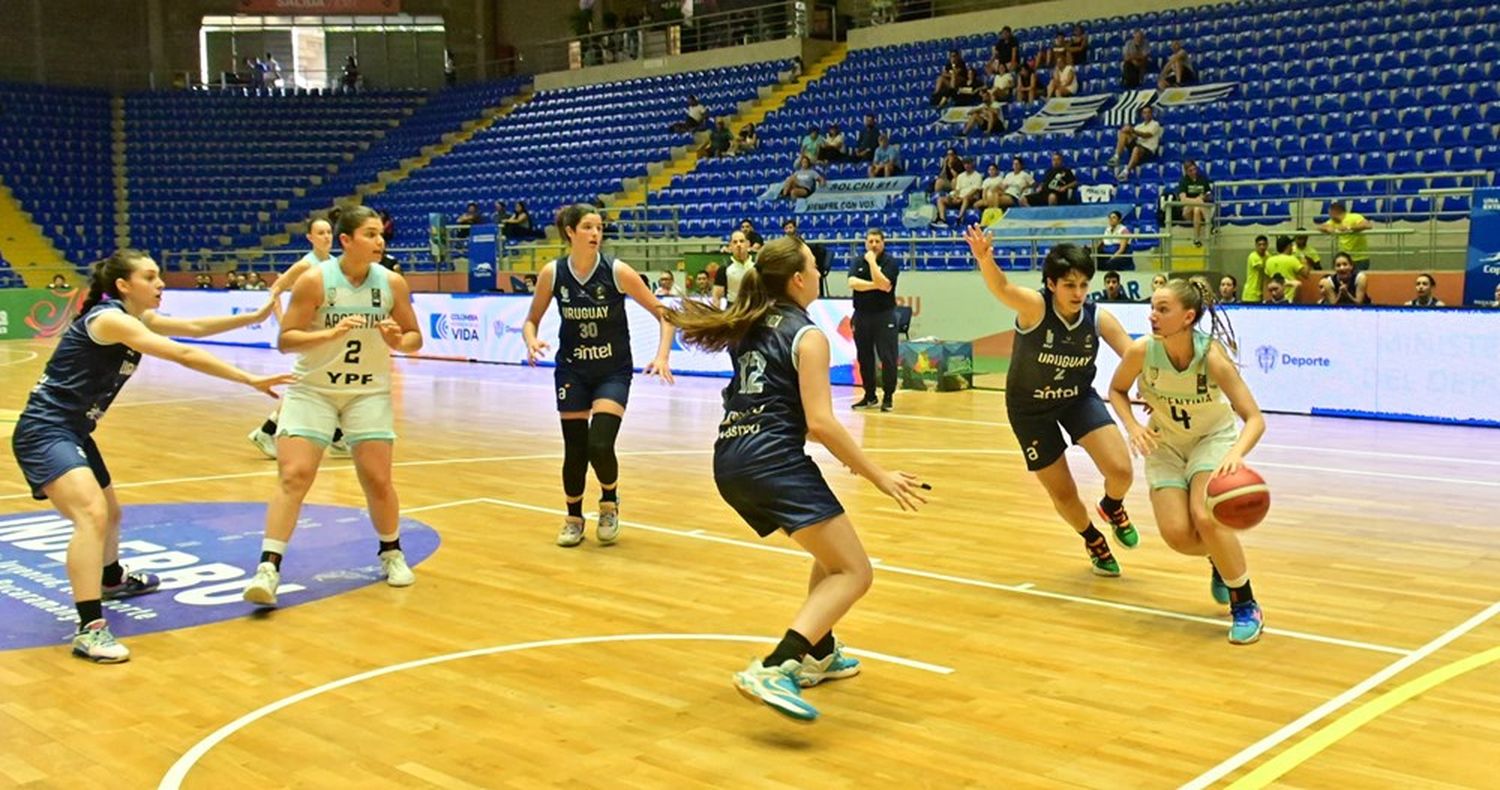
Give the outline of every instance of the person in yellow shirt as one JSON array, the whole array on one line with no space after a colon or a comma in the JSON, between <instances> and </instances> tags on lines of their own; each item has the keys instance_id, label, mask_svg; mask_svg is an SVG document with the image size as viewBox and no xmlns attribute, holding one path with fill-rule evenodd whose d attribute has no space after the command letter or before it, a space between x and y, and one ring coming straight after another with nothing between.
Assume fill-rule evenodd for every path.
<instances>
[{"instance_id":1,"label":"person in yellow shirt","mask_svg":"<svg viewBox=\"0 0 1500 790\"><path fill-rule=\"evenodd\" d=\"M1242 302L1250 304L1259 304L1262 300L1264 284L1267 278L1266 265L1269 258L1268 251L1269 241L1266 235L1258 235L1255 239L1255 249L1249 254L1247 261L1244 288L1242 294Z\"/></svg>"},{"instance_id":2,"label":"person in yellow shirt","mask_svg":"<svg viewBox=\"0 0 1500 790\"><path fill-rule=\"evenodd\" d=\"M1374 226L1364 215L1349 211L1342 201L1335 201L1329 205L1329 221L1318 227L1319 231L1326 234L1338 234L1337 242L1339 251L1347 254L1354 262L1356 271L1364 271L1369 269L1370 263L1368 238L1362 233Z\"/></svg>"},{"instance_id":3,"label":"person in yellow shirt","mask_svg":"<svg viewBox=\"0 0 1500 790\"><path fill-rule=\"evenodd\" d=\"M1295 247L1293 254L1297 255L1310 270L1321 270L1321 257L1317 250L1309 245L1309 235L1305 228L1298 228L1298 232L1295 238Z\"/></svg>"},{"instance_id":4,"label":"person in yellow shirt","mask_svg":"<svg viewBox=\"0 0 1500 790\"><path fill-rule=\"evenodd\" d=\"M1264 269L1266 278L1273 278L1279 275L1284 282L1287 294L1291 301L1295 301L1295 297L1302 280L1309 274L1309 270L1303 260L1295 254L1295 246L1293 236L1282 235L1277 238L1277 253L1266 259Z\"/></svg>"}]
</instances>

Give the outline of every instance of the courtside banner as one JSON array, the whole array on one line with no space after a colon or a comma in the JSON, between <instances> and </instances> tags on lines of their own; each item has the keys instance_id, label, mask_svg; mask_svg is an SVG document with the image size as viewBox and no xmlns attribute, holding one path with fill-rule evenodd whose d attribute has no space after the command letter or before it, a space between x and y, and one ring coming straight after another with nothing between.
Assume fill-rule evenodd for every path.
<instances>
[{"instance_id":1,"label":"courtside banner","mask_svg":"<svg viewBox=\"0 0 1500 790\"><path fill-rule=\"evenodd\" d=\"M1487 304L1497 300L1496 289L1500 284L1500 188L1483 188L1474 190L1469 228L1467 267L1464 283L1464 303L1468 305L1479 303Z\"/></svg>"}]
</instances>

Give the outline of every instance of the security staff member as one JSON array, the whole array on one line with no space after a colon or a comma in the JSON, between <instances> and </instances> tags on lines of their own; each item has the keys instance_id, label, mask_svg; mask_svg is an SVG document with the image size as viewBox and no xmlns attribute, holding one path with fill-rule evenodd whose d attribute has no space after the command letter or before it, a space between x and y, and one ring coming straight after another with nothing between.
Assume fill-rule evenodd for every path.
<instances>
[{"instance_id":1,"label":"security staff member","mask_svg":"<svg viewBox=\"0 0 1500 790\"><path fill-rule=\"evenodd\" d=\"M890 411L893 407L893 396L897 379L898 334L895 295L896 282L899 275L899 262L885 252L885 237L880 229L870 229L866 235L866 252L851 264L848 283L853 293L853 312L852 323L861 379L865 390L864 398L852 405L854 409L870 408L879 403L882 411ZM875 392L875 366L877 354L882 369L883 399L877 402Z\"/></svg>"}]
</instances>

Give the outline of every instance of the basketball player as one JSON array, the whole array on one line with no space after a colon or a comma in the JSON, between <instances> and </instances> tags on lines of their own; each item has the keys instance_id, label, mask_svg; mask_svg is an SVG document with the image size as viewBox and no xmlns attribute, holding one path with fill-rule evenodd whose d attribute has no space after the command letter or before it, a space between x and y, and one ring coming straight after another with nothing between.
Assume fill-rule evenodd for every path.
<instances>
[{"instance_id":1,"label":"basketball player","mask_svg":"<svg viewBox=\"0 0 1500 790\"><path fill-rule=\"evenodd\" d=\"M297 279L280 329L279 348L284 353L299 352L294 368L301 380L287 391L277 430L279 485L269 504L259 565L243 593L244 600L263 606L275 606L281 564L305 496L314 481L324 452L338 426L346 426L354 464L379 541L377 554L389 585L402 588L415 582L399 543L399 501L392 480L394 421L390 392L390 352L415 353L423 343L405 279L378 264L385 252L381 218L374 210L361 206L343 210L337 226L343 255L318 263Z\"/></svg>"},{"instance_id":2,"label":"basketball player","mask_svg":"<svg viewBox=\"0 0 1500 790\"><path fill-rule=\"evenodd\" d=\"M714 476L721 495L762 538L782 530L814 557L808 597L778 645L765 659L756 659L733 679L740 693L796 720L811 721L819 712L801 697L800 688L858 673L859 661L845 656L831 628L870 587L873 577L870 561L849 519L803 446L809 437L823 444L845 465L868 480L906 511L925 502L912 475L884 470L871 461L833 415L829 378L830 352L828 340L807 315L806 307L818 297L820 276L811 250L797 238L781 237L765 244L754 268L745 273L737 299L726 311L688 300L666 318L683 329L683 341L711 352L730 351L735 371L724 393L726 411L714 449Z\"/></svg>"},{"instance_id":3,"label":"basketball player","mask_svg":"<svg viewBox=\"0 0 1500 790\"><path fill-rule=\"evenodd\" d=\"M1075 444L1082 445L1105 478L1105 493L1095 510L1112 528L1116 539L1127 548L1135 548L1140 541L1122 503L1132 481L1131 458L1119 431L1093 386L1099 339L1122 355L1131 341L1114 315L1086 301L1089 283L1095 269L1087 249L1073 244L1058 244L1047 255L1043 271L1045 286L1037 292L1011 283L994 261L991 235L972 225L965 237L992 294L1017 313L1015 339L1007 380L1006 399L1009 419L1028 466L1047 491L1057 512L1084 540L1095 575L1115 577L1122 571L1105 538L1092 524L1067 465L1062 429L1066 430Z\"/></svg>"},{"instance_id":4,"label":"basketball player","mask_svg":"<svg viewBox=\"0 0 1500 790\"><path fill-rule=\"evenodd\" d=\"M1110 399L1115 412L1126 427L1133 450L1144 458L1151 499L1162 539L1174 550L1192 556L1209 556L1212 568L1211 591L1215 601L1231 606L1232 620L1228 638L1232 644L1251 644L1259 639L1264 618L1251 590L1247 561L1235 530L1216 523L1205 503L1209 480L1242 469L1244 458L1263 435L1266 422L1231 356L1237 348L1227 317L1215 309L1208 285L1197 279L1174 279L1152 296L1151 335L1132 342L1111 382ZM1129 389L1139 378L1139 389L1151 411L1148 426L1142 426L1131 411ZM1210 316L1210 333L1195 328L1205 315ZM1245 422L1242 432L1235 423L1236 413Z\"/></svg>"},{"instance_id":5,"label":"basketball player","mask_svg":"<svg viewBox=\"0 0 1500 790\"><path fill-rule=\"evenodd\" d=\"M250 386L275 397L272 387L292 382L293 375L255 376L228 364L201 349L180 344L162 335L205 337L263 321L272 313L269 302L257 311L232 316L189 319L173 318L157 313L164 287L157 264L146 253L125 248L93 265L89 292L78 315L63 334L17 421L12 437L12 450L36 499L51 499L58 511L75 525L66 554L67 570L80 624L72 640L72 654L101 663L127 662L130 651L115 639L102 615L102 601L155 592L161 582L154 574L125 572L118 559L121 512L107 467L91 435L98 422L145 355L167 359L203 373Z\"/></svg>"},{"instance_id":6,"label":"basketball player","mask_svg":"<svg viewBox=\"0 0 1500 790\"><path fill-rule=\"evenodd\" d=\"M603 221L595 209L585 203L562 208L556 221L560 236L569 243L569 254L545 265L538 276L532 304L522 331L532 365L549 345L537 337L538 327L550 300L556 298L561 321L554 377L565 450L562 479L568 514L555 542L561 547L574 547L584 540L583 500L588 469L591 465L602 490L595 536L602 545L617 542L620 531L618 512L618 463L614 447L628 401L633 369L625 296L631 297L659 319L661 332L657 356L644 368L645 375L659 374L668 384L674 381L668 363L674 328L660 317L665 309L632 266L602 253Z\"/></svg>"},{"instance_id":7,"label":"basketball player","mask_svg":"<svg viewBox=\"0 0 1500 790\"><path fill-rule=\"evenodd\" d=\"M270 289L272 308L279 324L284 317L279 298L282 293L289 293L299 277L311 268L331 259L332 237L332 228L330 220L316 218L311 221L306 237L313 249L306 254L275 280ZM276 459L276 437L279 406L261 426L252 430L248 436L249 441L271 459ZM329 449L336 455L348 455L348 446L343 440L342 431L336 429Z\"/></svg>"}]
</instances>

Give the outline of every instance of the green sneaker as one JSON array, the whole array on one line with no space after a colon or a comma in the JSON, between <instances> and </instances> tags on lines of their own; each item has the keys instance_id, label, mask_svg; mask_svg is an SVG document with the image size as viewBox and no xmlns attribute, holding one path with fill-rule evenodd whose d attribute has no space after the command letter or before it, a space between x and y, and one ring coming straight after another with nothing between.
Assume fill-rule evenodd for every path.
<instances>
[{"instance_id":1,"label":"green sneaker","mask_svg":"<svg viewBox=\"0 0 1500 790\"><path fill-rule=\"evenodd\" d=\"M1090 555L1090 559L1092 566L1092 572L1096 575L1106 577L1119 577L1121 574L1121 569L1118 563L1112 556L1107 558L1102 558Z\"/></svg>"},{"instance_id":2,"label":"green sneaker","mask_svg":"<svg viewBox=\"0 0 1500 790\"><path fill-rule=\"evenodd\" d=\"M1102 504L1096 505L1096 510L1103 520L1110 524L1117 540L1122 546L1128 549L1133 549L1139 544L1140 538L1123 506L1112 513L1106 511Z\"/></svg>"},{"instance_id":3,"label":"green sneaker","mask_svg":"<svg viewBox=\"0 0 1500 790\"><path fill-rule=\"evenodd\" d=\"M1229 605L1231 598L1230 591L1216 567L1212 569L1210 590L1213 598L1218 604L1225 605Z\"/></svg>"}]
</instances>

